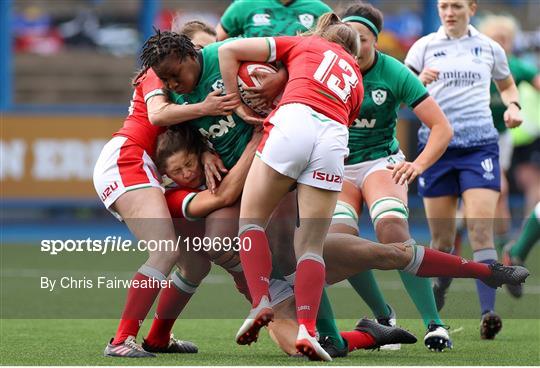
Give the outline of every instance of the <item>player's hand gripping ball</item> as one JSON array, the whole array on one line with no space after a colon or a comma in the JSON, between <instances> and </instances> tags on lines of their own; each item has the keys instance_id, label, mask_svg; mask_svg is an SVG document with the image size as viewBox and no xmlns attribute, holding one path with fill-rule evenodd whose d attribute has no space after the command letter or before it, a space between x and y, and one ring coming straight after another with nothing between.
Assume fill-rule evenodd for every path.
<instances>
[{"instance_id":1,"label":"player's hand gripping ball","mask_svg":"<svg viewBox=\"0 0 540 368\"><path fill-rule=\"evenodd\" d=\"M237 77L240 95L243 102L245 104L258 114L262 116L267 116L277 105L281 98L281 94L278 95L270 105L259 99L253 98L250 93L244 87L260 87L263 83L263 78L258 77L252 73L255 72L259 72L255 74L270 73L277 73L277 69L271 64L259 62L245 62L240 65Z\"/></svg>"}]
</instances>

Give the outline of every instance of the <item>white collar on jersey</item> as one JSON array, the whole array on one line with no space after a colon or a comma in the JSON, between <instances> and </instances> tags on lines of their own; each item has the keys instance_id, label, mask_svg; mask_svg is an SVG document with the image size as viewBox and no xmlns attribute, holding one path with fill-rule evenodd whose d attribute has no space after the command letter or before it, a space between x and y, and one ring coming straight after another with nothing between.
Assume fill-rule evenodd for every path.
<instances>
[{"instance_id":1,"label":"white collar on jersey","mask_svg":"<svg viewBox=\"0 0 540 368\"><path fill-rule=\"evenodd\" d=\"M440 26L438 30L435 35L435 39L439 39L456 40L456 38L453 38L446 34L446 33L443 26ZM480 33L474 26L470 25L468 27L468 31L465 35L458 39L463 39L469 37L473 37L479 34Z\"/></svg>"}]
</instances>

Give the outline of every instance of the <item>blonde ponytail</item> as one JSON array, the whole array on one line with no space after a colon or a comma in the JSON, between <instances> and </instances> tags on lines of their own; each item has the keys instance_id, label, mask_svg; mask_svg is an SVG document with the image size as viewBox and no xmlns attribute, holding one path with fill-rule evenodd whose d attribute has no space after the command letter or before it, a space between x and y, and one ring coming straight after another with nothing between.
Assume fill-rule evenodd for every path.
<instances>
[{"instance_id":1,"label":"blonde ponytail","mask_svg":"<svg viewBox=\"0 0 540 368\"><path fill-rule=\"evenodd\" d=\"M340 45L355 58L359 57L360 53L360 39L358 33L351 27L347 24L342 22L338 15L332 12L330 12L322 15L318 20L316 27L312 30L302 35L309 36L315 35Z\"/></svg>"}]
</instances>

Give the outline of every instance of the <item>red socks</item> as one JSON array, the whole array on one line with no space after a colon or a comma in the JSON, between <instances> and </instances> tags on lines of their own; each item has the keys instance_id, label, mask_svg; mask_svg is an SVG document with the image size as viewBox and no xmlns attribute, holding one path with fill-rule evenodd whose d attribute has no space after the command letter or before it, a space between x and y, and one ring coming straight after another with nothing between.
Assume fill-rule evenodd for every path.
<instances>
[{"instance_id":1,"label":"red socks","mask_svg":"<svg viewBox=\"0 0 540 368\"><path fill-rule=\"evenodd\" d=\"M197 285L190 284L185 280L176 272L172 277L173 285L164 289L161 294L158 303L157 310L147 337L145 339L148 344L155 347L166 347L170 339L172 328L178 317L196 290Z\"/></svg>"},{"instance_id":2,"label":"red socks","mask_svg":"<svg viewBox=\"0 0 540 368\"><path fill-rule=\"evenodd\" d=\"M348 348L349 352L359 349L364 349L369 348L375 345L375 341L372 336L367 333L358 331L354 331L340 332L341 337L348 342Z\"/></svg>"},{"instance_id":3,"label":"red socks","mask_svg":"<svg viewBox=\"0 0 540 368\"><path fill-rule=\"evenodd\" d=\"M315 336L315 331L316 321L325 280L325 266L322 257L313 253L307 252L298 260L296 274L295 287L294 287L296 303L298 324L304 324L311 336Z\"/></svg>"},{"instance_id":4,"label":"red socks","mask_svg":"<svg viewBox=\"0 0 540 368\"><path fill-rule=\"evenodd\" d=\"M263 296L269 296L269 281L272 265L271 255L267 238L263 228L251 225L249 229L241 233L240 238L241 249L239 253L244 273L252 300L252 306L256 307Z\"/></svg>"},{"instance_id":5,"label":"red socks","mask_svg":"<svg viewBox=\"0 0 540 368\"><path fill-rule=\"evenodd\" d=\"M147 286L154 286L145 288L131 286L128 290L126 304L116 334L112 343L115 345L123 343L128 336L136 336L141 326L156 298L160 290L160 286L152 284L157 284L161 281L167 278L160 272L145 265L143 265L135 275L133 279L140 285L145 281L150 281ZM145 273L153 274L155 277L146 276L145 274L140 273L143 268L150 271Z\"/></svg>"},{"instance_id":6,"label":"red socks","mask_svg":"<svg viewBox=\"0 0 540 368\"><path fill-rule=\"evenodd\" d=\"M483 279L488 277L492 274L487 264L470 261L463 258L428 248L424 248L423 258L416 273L417 276L428 277L443 277L466 278L474 278Z\"/></svg>"}]
</instances>

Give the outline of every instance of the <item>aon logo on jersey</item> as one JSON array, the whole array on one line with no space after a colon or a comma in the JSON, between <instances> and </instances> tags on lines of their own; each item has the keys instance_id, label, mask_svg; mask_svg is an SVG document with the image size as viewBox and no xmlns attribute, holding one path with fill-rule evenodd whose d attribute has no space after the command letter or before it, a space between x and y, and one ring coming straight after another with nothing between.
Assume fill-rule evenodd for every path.
<instances>
[{"instance_id":1,"label":"aon logo on jersey","mask_svg":"<svg viewBox=\"0 0 540 368\"><path fill-rule=\"evenodd\" d=\"M354 125L351 127L356 128L374 128L374 127L376 123L376 119L369 119L371 120L365 119L355 119Z\"/></svg>"},{"instance_id":2,"label":"aon logo on jersey","mask_svg":"<svg viewBox=\"0 0 540 368\"><path fill-rule=\"evenodd\" d=\"M213 139L221 137L229 132L230 128L235 128L236 124L232 116L228 115L225 120L221 118L218 123L214 124L209 127L208 131L203 128L199 129L200 133L206 138Z\"/></svg>"}]
</instances>

